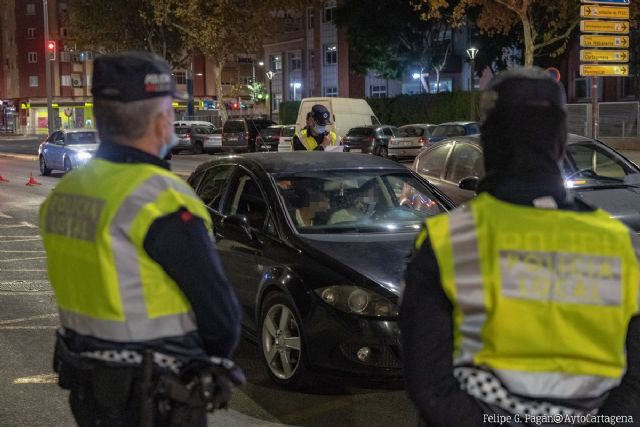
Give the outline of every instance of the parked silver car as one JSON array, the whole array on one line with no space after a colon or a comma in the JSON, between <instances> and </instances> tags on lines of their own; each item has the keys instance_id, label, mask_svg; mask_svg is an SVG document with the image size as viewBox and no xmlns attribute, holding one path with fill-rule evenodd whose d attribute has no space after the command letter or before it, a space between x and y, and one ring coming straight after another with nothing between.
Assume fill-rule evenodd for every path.
<instances>
[{"instance_id":1,"label":"parked silver car","mask_svg":"<svg viewBox=\"0 0 640 427\"><path fill-rule=\"evenodd\" d=\"M92 129L65 129L53 133L44 141L40 145L38 149L40 169L41 174L45 176L49 175L52 170L60 170L66 172L86 164L93 156L98 147L99 141L97 131Z\"/></svg>"},{"instance_id":2,"label":"parked silver car","mask_svg":"<svg viewBox=\"0 0 640 427\"><path fill-rule=\"evenodd\" d=\"M422 149L428 145L428 138L437 125L431 124L411 124L398 127L397 132L397 136L392 137L389 142L388 147L389 157L398 159L403 158L414 158Z\"/></svg>"}]
</instances>

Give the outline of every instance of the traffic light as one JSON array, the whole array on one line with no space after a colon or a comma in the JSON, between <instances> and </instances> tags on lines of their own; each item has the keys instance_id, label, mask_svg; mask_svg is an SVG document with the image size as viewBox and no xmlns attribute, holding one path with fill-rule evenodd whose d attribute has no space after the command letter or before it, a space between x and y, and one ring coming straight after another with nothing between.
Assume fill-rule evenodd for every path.
<instances>
[{"instance_id":1,"label":"traffic light","mask_svg":"<svg viewBox=\"0 0 640 427\"><path fill-rule=\"evenodd\" d=\"M49 60L51 61L55 61L56 59L56 42L51 40L47 42L47 49L49 56Z\"/></svg>"}]
</instances>

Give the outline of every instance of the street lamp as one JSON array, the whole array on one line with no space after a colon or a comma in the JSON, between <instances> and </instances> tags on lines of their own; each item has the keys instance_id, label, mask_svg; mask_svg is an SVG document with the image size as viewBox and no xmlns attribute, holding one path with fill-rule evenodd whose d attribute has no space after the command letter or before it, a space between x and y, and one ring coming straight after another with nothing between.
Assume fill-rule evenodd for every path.
<instances>
[{"instance_id":1,"label":"street lamp","mask_svg":"<svg viewBox=\"0 0 640 427\"><path fill-rule=\"evenodd\" d=\"M52 84L52 64L51 62L55 60L55 56L52 57L45 53L45 71L47 107L47 114L48 134L51 135L56 128L53 106L52 105L52 93L53 89ZM45 43L45 47L49 49L50 42L48 11L48 0L43 0L44 31ZM56 49L55 43L53 43L53 49Z\"/></svg>"},{"instance_id":2,"label":"street lamp","mask_svg":"<svg viewBox=\"0 0 640 427\"><path fill-rule=\"evenodd\" d=\"M475 59L478 52L478 48L472 47L468 49L467 48L466 52L470 60L471 67L470 82L469 90L471 95L470 97L471 107L470 111L471 113L471 120L475 120L475 106L473 92L474 88L475 72Z\"/></svg>"},{"instance_id":3,"label":"street lamp","mask_svg":"<svg viewBox=\"0 0 640 427\"><path fill-rule=\"evenodd\" d=\"M420 73L414 73L412 74L412 78L415 80L420 80L419 83L419 93L422 93L423 91L423 84L422 80L423 72L424 69L421 69Z\"/></svg>"},{"instance_id":4,"label":"street lamp","mask_svg":"<svg viewBox=\"0 0 640 427\"><path fill-rule=\"evenodd\" d=\"M272 120L273 103L272 96L272 80L276 73L272 71L268 71L266 74L267 79L268 77L269 83L269 119Z\"/></svg>"},{"instance_id":5,"label":"street lamp","mask_svg":"<svg viewBox=\"0 0 640 427\"><path fill-rule=\"evenodd\" d=\"M253 59L252 62L252 83L255 83L256 79L255 64L256 66L255 59ZM264 62L263 61L259 61L258 64L258 66L262 67L264 66Z\"/></svg>"},{"instance_id":6,"label":"street lamp","mask_svg":"<svg viewBox=\"0 0 640 427\"><path fill-rule=\"evenodd\" d=\"M291 84L290 82L290 87L294 88L293 89L293 98L294 102L297 98L296 95L296 90L301 88L301 83L299 82L292 82Z\"/></svg>"}]
</instances>

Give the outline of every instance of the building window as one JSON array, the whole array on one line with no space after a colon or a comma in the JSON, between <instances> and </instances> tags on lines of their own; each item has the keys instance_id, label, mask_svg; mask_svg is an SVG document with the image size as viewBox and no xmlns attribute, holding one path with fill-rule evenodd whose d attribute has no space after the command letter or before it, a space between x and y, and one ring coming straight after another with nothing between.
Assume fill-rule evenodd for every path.
<instances>
[{"instance_id":1,"label":"building window","mask_svg":"<svg viewBox=\"0 0 640 427\"><path fill-rule=\"evenodd\" d=\"M30 76L29 79L29 86L32 87L38 87L39 85L39 77L37 76Z\"/></svg>"},{"instance_id":2,"label":"building window","mask_svg":"<svg viewBox=\"0 0 640 427\"><path fill-rule=\"evenodd\" d=\"M35 15L35 3L27 3L26 6L26 15Z\"/></svg>"},{"instance_id":3,"label":"building window","mask_svg":"<svg viewBox=\"0 0 640 427\"><path fill-rule=\"evenodd\" d=\"M61 37L68 37L68 29L65 27L61 27L60 29L60 33Z\"/></svg>"},{"instance_id":4,"label":"building window","mask_svg":"<svg viewBox=\"0 0 640 427\"><path fill-rule=\"evenodd\" d=\"M327 7L329 8L324 8L323 15L323 23L331 23L334 21L335 17L336 7Z\"/></svg>"},{"instance_id":5,"label":"building window","mask_svg":"<svg viewBox=\"0 0 640 427\"><path fill-rule=\"evenodd\" d=\"M315 13L313 8L309 8L307 11L307 15L308 21L307 28L310 30L314 28L315 17Z\"/></svg>"},{"instance_id":6,"label":"building window","mask_svg":"<svg viewBox=\"0 0 640 427\"><path fill-rule=\"evenodd\" d=\"M294 71L299 70L302 68L301 63L301 53L299 52L292 52L288 54L289 56L289 71Z\"/></svg>"},{"instance_id":7,"label":"building window","mask_svg":"<svg viewBox=\"0 0 640 427\"><path fill-rule=\"evenodd\" d=\"M186 71L177 71L174 73L176 80L176 84L187 84Z\"/></svg>"},{"instance_id":8,"label":"building window","mask_svg":"<svg viewBox=\"0 0 640 427\"><path fill-rule=\"evenodd\" d=\"M36 28L28 28L27 31L27 38L32 39L34 39L36 36Z\"/></svg>"},{"instance_id":9,"label":"building window","mask_svg":"<svg viewBox=\"0 0 640 427\"><path fill-rule=\"evenodd\" d=\"M272 55L268 58L270 58L270 69L273 71L281 70L282 68L282 59L280 55Z\"/></svg>"},{"instance_id":10,"label":"building window","mask_svg":"<svg viewBox=\"0 0 640 427\"><path fill-rule=\"evenodd\" d=\"M324 47L325 59L324 63L327 65L337 64L337 45L335 44L325 44Z\"/></svg>"},{"instance_id":11,"label":"building window","mask_svg":"<svg viewBox=\"0 0 640 427\"><path fill-rule=\"evenodd\" d=\"M240 76L239 79L240 84L241 84L244 86L251 85L253 81L253 77L251 76Z\"/></svg>"},{"instance_id":12,"label":"building window","mask_svg":"<svg viewBox=\"0 0 640 427\"><path fill-rule=\"evenodd\" d=\"M337 87L325 87L324 90L324 96L329 97L337 97L338 95L338 91Z\"/></svg>"},{"instance_id":13,"label":"building window","mask_svg":"<svg viewBox=\"0 0 640 427\"><path fill-rule=\"evenodd\" d=\"M61 86L67 87L71 86L71 76L69 75L62 75L61 78Z\"/></svg>"},{"instance_id":14,"label":"building window","mask_svg":"<svg viewBox=\"0 0 640 427\"><path fill-rule=\"evenodd\" d=\"M28 63L37 63L37 52L28 52Z\"/></svg>"},{"instance_id":15,"label":"building window","mask_svg":"<svg viewBox=\"0 0 640 427\"><path fill-rule=\"evenodd\" d=\"M387 94L387 92L386 85L371 85L370 88L370 97L373 98L385 98Z\"/></svg>"}]
</instances>

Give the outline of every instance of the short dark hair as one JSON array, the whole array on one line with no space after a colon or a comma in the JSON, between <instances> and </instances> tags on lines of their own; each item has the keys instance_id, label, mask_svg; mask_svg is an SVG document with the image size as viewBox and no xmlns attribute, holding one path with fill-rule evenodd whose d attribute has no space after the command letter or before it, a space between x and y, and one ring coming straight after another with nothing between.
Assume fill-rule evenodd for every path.
<instances>
[{"instance_id":1,"label":"short dark hair","mask_svg":"<svg viewBox=\"0 0 640 427\"><path fill-rule=\"evenodd\" d=\"M99 99L94 99L94 113L97 129L101 140L113 143L124 144L142 137L146 132L152 121L156 116L162 112L163 104L169 98L165 97L158 97L144 100L124 103L124 102Z\"/></svg>"}]
</instances>

